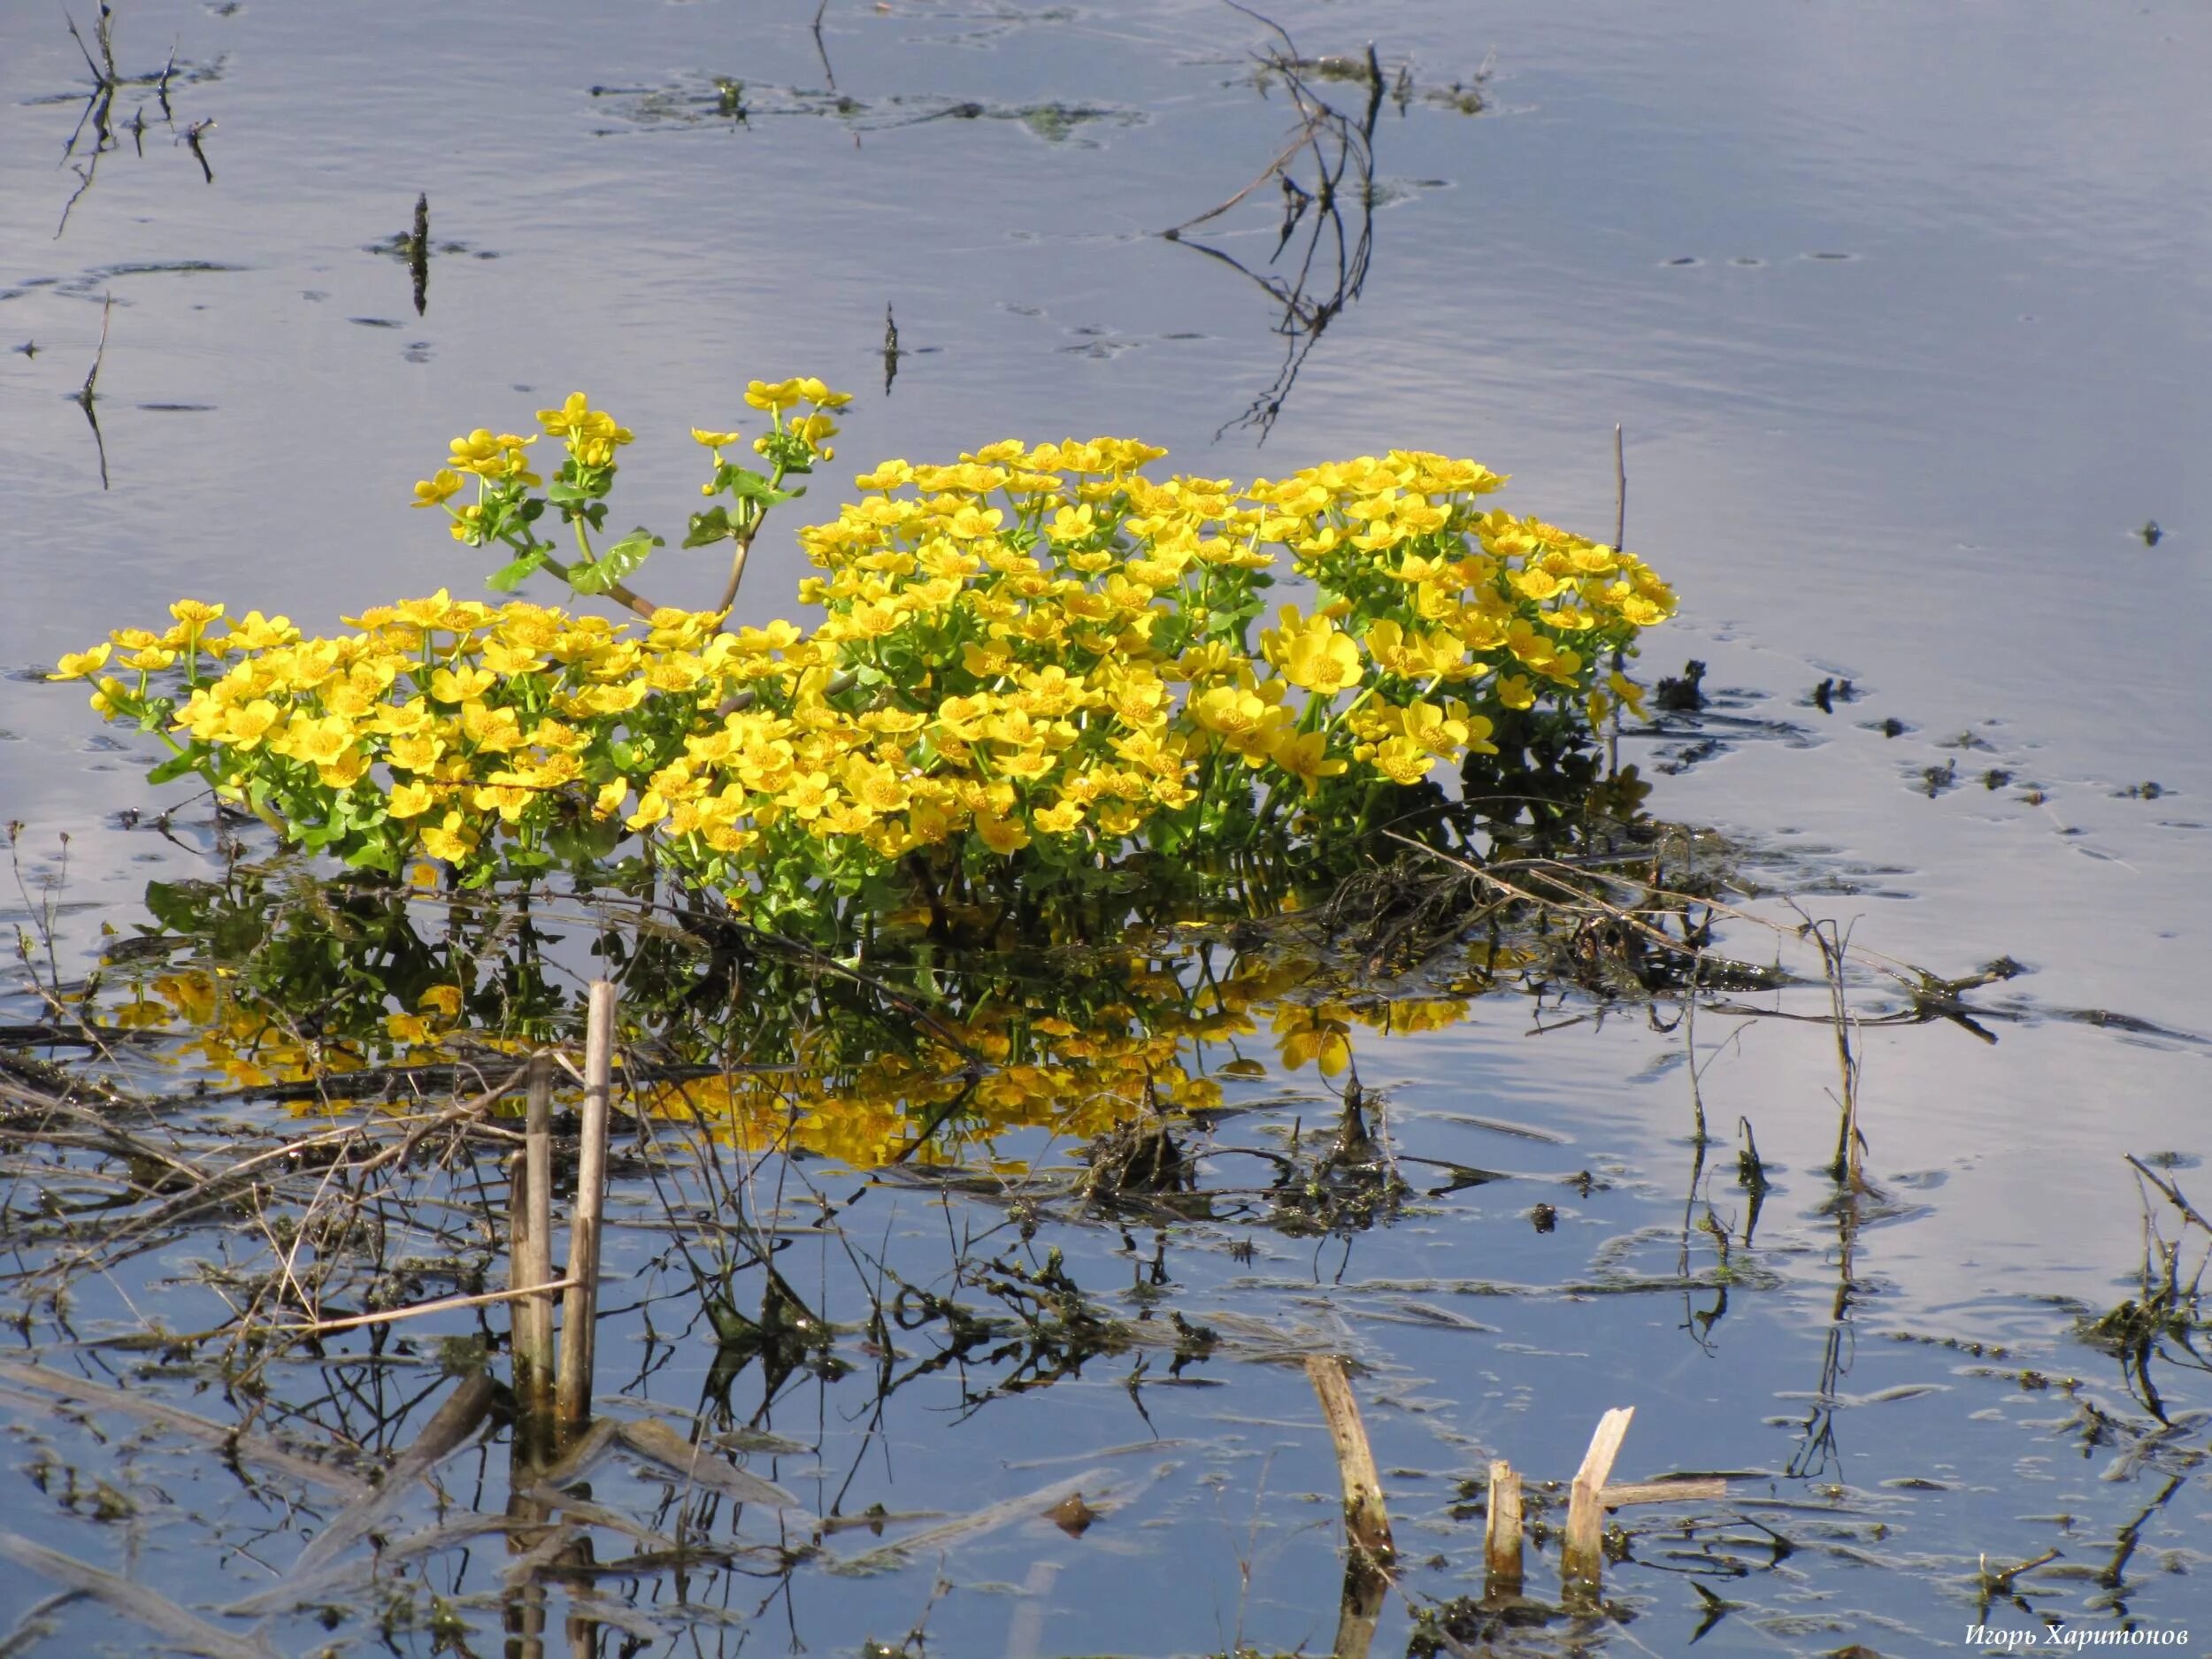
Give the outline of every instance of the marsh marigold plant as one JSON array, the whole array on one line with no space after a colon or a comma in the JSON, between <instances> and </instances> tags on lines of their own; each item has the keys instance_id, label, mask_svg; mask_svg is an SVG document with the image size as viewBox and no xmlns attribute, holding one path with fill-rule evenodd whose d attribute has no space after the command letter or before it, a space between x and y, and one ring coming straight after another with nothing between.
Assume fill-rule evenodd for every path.
<instances>
[{"instance_id":1,"label":"marsh marigold plant","mask_svg":"<svg viewBox=\"0 0 2212 1659\"><path fill-rule=\"evenodd\" d=\"M626 430L579 394L540 419L567 452L549 486L531 466L532 436L480 431L454 441L449 465L415 488L417 504L446 512L457 541L511 554L491 582L504 592L541 571L641 613L626 624L513 597L495 604L439 593L364 611L338 633L311 637L285 618L180 600L165 630L127 629L58 664L58 677L93 680L96 711L156 734L172 751L154 777L197 776L296 844L387 872L435 861L472 884L609 858L626 837L642 838L658 862L768 913L828 889L852 895L916 851L966 861L1099 862L1133 846L1234 848L1272 824L1320 833L1483 751L1509 710L1595 726L1638 690L1611 665L1675 607L1671 590L1634 556L1486 504L1505 480L1474 462L1398 450L1252 482L1147 473L1165 452L1129 440L991 444L946 465L887 461L857 477L860 498L798 536L814 570L796 595L811 618L732 628L724 620L753 536L792 477L826 459L842 395L803 380L752 385L747 400L770 420L751 443L768 472L725 460L740 432L699 428L718 503L693 516L687 546L733 543L731 591L718 611L651 608L623 585L661 541L641 529L603 549L596 541ZM577 553L565 564L535 526L567 525Z\"/></svg>"}]
</instances>

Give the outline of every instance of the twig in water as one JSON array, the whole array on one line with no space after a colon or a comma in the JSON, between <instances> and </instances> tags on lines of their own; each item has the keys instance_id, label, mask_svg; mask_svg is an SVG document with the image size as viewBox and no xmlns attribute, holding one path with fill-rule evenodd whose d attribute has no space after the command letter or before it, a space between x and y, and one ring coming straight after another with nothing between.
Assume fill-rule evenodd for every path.
<instances>
[{"instance_id":1,"label":"twig in water","mask_svg":"<svg viewBox=\"0 0 2212 1659\"><path fill-rule=\"evenodd\" d=\"M2126 1162L2155 1187L2181 1212L2185 1218L2212 1234L2212 1222L2197 1210L2171 1180L2162 1177L2131 1154L2125 1155Z\"/></svg>"},{"instance_id":2,"label":"twig in water","mask_svg":"<svg viewBox=\"0 0 2212 1659\"><path fill-rule=\"evenodd\" d=\"M74 400L81 409L95 437L104 491L111 487L104 439L95 409L96 380L104 362L112 307L112 296L104 296L100 335L95 360Z\"/></svg>"},{"instance_id":3,"label":"twig in water","mask_svg":"<svg viewBox=\"0 0 2212 1659\"><path fill-rule=\"evenodd\" d=\"M216 127L215 119L210 118L196 121L188 126L183 136L185 143L202 167L206 182L211 185L215 181L211 165L203 146L203 136Z\"/></svg>"},{"instance_id":4,"label":"twig in water","mask_svg":"<svg viewBox=\"0 0 2212 1659\"><path fill-rule=\"evenodd\" d=\"M822 30L823 20L826 12L828 0L820 0L810 27L812 35L824 68L829 91L835 91L834 72L826 48Z\"/></svg>"},{"instance_id":5,"label":"twig in water","mask_svg":"<svg viewBox=\"0 0 2212 1659\"><path fill-rule=\"evenodd\" d=\"M578 1279L572 1277L545 1284L471 1295L445 1298L398 1309L331 1320L279 1325L275 1329L301 1335L319 1335L341 1331L390 1323L426 1315L493 1304L540 1295L557 1290L565 1290L580 1283Z\"/></svg>"},{"instance_id":6,"label":"twig in water","mask_svg":"<svg viewBox=\"0 0 2212 1659\"><path fill-rule=\"evenodd\" d=\"M430 258L429 222L426 193L419 193L415 208L412 229L407 243L407 255L412 286L412 299L419 317L426 313Z\"/></svg>"}]
</instances>

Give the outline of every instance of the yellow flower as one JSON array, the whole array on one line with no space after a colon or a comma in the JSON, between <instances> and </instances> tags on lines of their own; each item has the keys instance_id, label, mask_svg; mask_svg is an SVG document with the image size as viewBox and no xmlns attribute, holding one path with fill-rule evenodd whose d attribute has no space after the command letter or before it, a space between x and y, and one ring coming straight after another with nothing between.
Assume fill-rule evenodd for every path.
<instances>
[{"instance_id":1,"label":"yellow flower","mask_svg":"<svg viewBox=\"0 0 2212 1659\"><path fill-rule=\"evenodd\" d=\"M1344 759L1329 757L1326 753L1327 738L1325 733L1313 732L1290 736L1278 744L1269 757L1273 763L1302 781L1310 794L1317 790L1320 780L1345 772L1348 764Z\"/></svg>"},{"instance_id":2,"label":"yellow flower","mask_svg":"<svg viewBox=\"0 0 2212 1659\"><path fill-rule=\"evenodd\" d=\"M974 821L976 830L990 850L1002 856L1008 856L1029 844L1031 839L1027 831L1018 819L994 815L979 815Z\"/></svg>"},{"instance_id":3,"label":"yellow flower","mask_svg":"<svg viewBox=\"0 0 2212 1659\"><path fill-rule=\"evenodd\" d=\"M428 856L451 863L465 862L473 851L478 841L478 832L472 822L458 810L448 811L439 825L424 828L420 833L420 845Z\"/></svg>"},{"instance_id":4,"label":"yellow flower","mask_svg":"<svg viewBox=\"0 0 2212 1659\"><path fill-rule=\"evenodd\" d=\"M1409 786L1418 782L1427 776L1434 764L1435 757L1405 736L1394 736L1377 746L1369 759L1375 768L1398 784Z\"/></svg>"},{"instance_id":5,"label":"yellow flower","mask_svg":"<svg viewBox=\"0 0 2212 1659\"><path fill-rule=\"evenodd\" d=\"M1607 683L1619 701L1639 719L1648 718L1643 702L1644 689L1618 672L1609 673Z\"/></svg>"},{"instance_id":6,"label":"yellow flower","mask_svg":"<svg viewBox=\"0 0 2212 1659\"><path fill-rule=\"evenodd\" d=\"M795 379L771 383L756 380L749 381L744 401L753 408L776 412L803 401L799 381Z\"/></svg>"},{"instance_id":7,"label":"yellow flower","mask_svg":"<svg viewBox=\"0 0 2212 1659\"><path fill-rule=\"evenodd\" d=\"M588 465L604 465L611 460L613 448L631 442L634 435L603 411L592 410L584 392L572 393L560 408L537 411L537 419L549 436L567 438L573 452Z\"/></svg>"},{"instance_id":8,"label":"yellow flower","mask_svg":"<svg viewBox=\"0 0 2212 1659\"><path fill-rule=\"evenodd\" d=\"M839 408L851 403L852 394L831 390L822 380L813 377L804 377L796 381L796 388L803 400L819 408Z\"/></svg>"},{"instance_id":9,"label":"yellow flower","mask_svg":"<svg viewBox=\"0 0 2212 1659\"><path fill-rule=\"evenodd\" d=\"M419 481L412 487L416 499L411 504L414 508L428 508L440 505L462 490L464 481L460 474L450 469L440 469L430 480Z\"/></svg>"},{"instance_id":10,"label":"yellow flower","mask_svg":"<svg viewBox=\"0 0 2212 1659\"><path fill-rule=\"evenodd\" d=\"M1279 627L1263 634L1263 654L1292 683L1306 689L1332 695L1358 683L1363 675L1358 647L1326 615L1303 620L1296 606L1283 607Z\"/></svg>"},{"instance_id":11,"label":"yellow flower","mask_svg":"<svg viewBox=\"0 0 2212 1659\"><path fill-rule=\"evenodd\" d=\"M537 440L510 434L495 434L487 428L478 428L450 442L448 469L470 473L495 482L514 480L534 485L541 480L528 471L526 446Z\"/></svg>"},{"instance_id":12,"label":"yellow flower","mask_svg":"<svg viewBox=\"0 0 2212 1659\"><path fill-rule=\"evenodd\" d=\"M1034 826L1041 832L1054 834L1070 833L1079 826L1083 818L1083 808L1079 803L1063 801L1054 806L1037 811L1033 816Z\"/></svg>"},{"instance_id":13,"label":"yellow flower","mask_svg":"<svg viewBox=\"0 0 2212 1659\"><path fill-rule=\"evenodd\" d=\"M401 819L412 818L428 811L434 803L434 796L429 787L419 782L411 781L396 785L391 791L388 800L387 810L389 817Z\"/></svg>"},{"instance_id":14,"label":"yellow flower","mask_svg":"<svg viewBox=\"0 0 2212 1659\"><path fill-rule=\"evenodd\" d=\"M485 670L465 664L457 670L442 667L433 671L429 695L434 701L452 703L467 703L480 698L496 681L495 675Z\"/></svg>"},{"instance_id":15,"label":"yellow flower","mask_svg":"<svg viewBox=\"0 0 2212 1659\"><path fill-rule=\"evenodd\" d=\"M279 722L281 713L276 704L266 699L256 699L243 705L233 707L225 712L219 735L221 741L241 752L251 752Z\"/></svg>"},{"instance_id":16,"label":"yellow flower","mask_svg":"<svg viewBox=\"0 0 2212 1659\"><path fill-rule=\"evenodd\" d=\"M95 673L107 663L113 649L111 644L102 643L83 653L65 654L59 660L55 672L47 676L50 680L65 680L85 679Z\"/></svg>"},{"instance_id":17,"label":"yellow flower","mask_svg":"<svg viewBox=\"0 0 2212 1659\"><path fill-rule=\"evenodd\" d=\"M719 431L704 429L694 426L691 430L691 434L695 442L716 451L739 441L742 434L736 431Z\"/></svg>"}]
</instances>

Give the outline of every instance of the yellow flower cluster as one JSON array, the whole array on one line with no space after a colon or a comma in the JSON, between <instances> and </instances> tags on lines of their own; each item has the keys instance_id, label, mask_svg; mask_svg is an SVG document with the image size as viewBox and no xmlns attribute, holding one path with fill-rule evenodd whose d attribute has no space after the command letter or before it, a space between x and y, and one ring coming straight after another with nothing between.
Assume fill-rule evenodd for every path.
<instances>
[{"instance_id":1,"label":"yellow flower cluster","mask_svg":"<svg viewBox=\"0 0 2212 1659\"><path fill-rule=\"evenodd\" d=\"M95 677L117 651L138 683L100 678L95 709L171 733L170 775L194 770L307 845L388 871L419 855L464 866L472 879L546 867L582 825L649 835L692 874L742 891L772 871L850 881L918 849L958 841L1004 857L1039 843L1063 856L1116 851L1149 826L1178 847L1270 817L1287 795L1355 807L1375 786L1415 784L1490 744L1495 717L1547 701L1596 721L1609 707L1601 663L1673 609L1671 590L1629 554L1474 504L1503 481L1476 463L1400 450L1251 484L1142 473L1164 451L1125 439L994 444L941 466L888 461L856 480L864 495L799 538L817 570L798 595L825 613L810 634L788 622L729 631L714 614L660 611L645 633L533 603L492 606L438 593L353 618L353 634L314 640L257 611L221 634L222 607L180 602L166 634L127 630L59 664L59 678ZM426 505L449 497L463 472L508 482L526 475L526 439L480 431L455 442L451 468L417 488ZM810 380L754 384L746 397L816 450L841 396ZM577 395L540 419L580 465L604 468L633 435ZM1282 563L1317 589L1249 638ZM184 700L159 696L154 677L176 672ZM735 434L695 431L712 448Z\"/></svg>"}]
</instances>

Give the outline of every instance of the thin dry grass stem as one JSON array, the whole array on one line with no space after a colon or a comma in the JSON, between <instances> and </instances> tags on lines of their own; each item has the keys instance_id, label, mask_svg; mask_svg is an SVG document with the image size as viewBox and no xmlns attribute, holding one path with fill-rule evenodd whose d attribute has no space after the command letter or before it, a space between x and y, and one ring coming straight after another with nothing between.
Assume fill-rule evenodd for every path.
<instances>
[{"instance_id":1,"label":"thin dry grass stem","mask_svg":"<svg viewBox=\"0 0 2212 1659\"><path fill-rule=\"evenodd\" d=\"M1839 1106L1840 1116L1837 1152L1828 1172L1832 1179L1847 1183L1854 1194L1864 1189L1863 1157L1864 1141L1858 1125L1858 1094L1859 1062L1852 1046L1853 1018L1845 986L1850 931L1832 919L1816 921L1798 910L1804 921L1800 936L1810 938L1818 950L1830 995L1831 1014L1838 1056L1839 1083Z\"/></svg>"},{"instance_id":2,"label":"thin dry grass stem","mask_svg":"<svg viewBox=\"0 0 2212 1659\"><path fill-rule=\"evenodd\" d=\"M580 1281L569 1278L495 1292L446 1298L393 1310L313 1323L280 1325L269 1328L291 1333L318 1335L401 1321L423 1316L519 1301L572 1287Z\"/></svg>"},{"instance_id":3,"label":"thin dry grass stem","mask_svg":"<svg viewBox=\"0 0 2212 1659\"><path fill-rule=\"evenodd\" d=\"M2190 1222L2212 1235L2212 1223L2191 1203L2174 1181L2158 1172L2133 1155L2125 1155L2125 1160L2141 1178L2155 1188Z\"/></svg>"}]
</instances>

